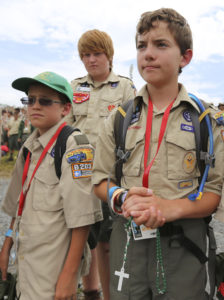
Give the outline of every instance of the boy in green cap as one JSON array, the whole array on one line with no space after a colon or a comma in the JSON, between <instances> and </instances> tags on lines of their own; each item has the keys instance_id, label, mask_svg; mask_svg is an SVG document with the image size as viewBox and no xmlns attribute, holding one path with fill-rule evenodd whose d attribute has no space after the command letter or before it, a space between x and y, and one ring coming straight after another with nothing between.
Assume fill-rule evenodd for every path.
<instances>
[{"instance_id":1,"label":"boy in green cap","mask_svg":"<svg viewBox=\"0 0 224 300\"><path fill-rule=\"evenodd\" d=\"M17 293L21 300L76 299L77 280L81 272L85 272L84 264L87 260L89 251L86 242L89 230L89 225L101 220L101 211L99 202L89 201L91 190L88 190L90 178L92 172L93 150L84 135L76 131L69 136L66 145L66 151L62 158L61 173L60 179L56 175L54 158L55 154L55 145L58 137L65 124L63 117L69 113L71 107L73 92L67 80L61 76L52 72L44 72L33 78L20 78L11 83L14 88L25 92L28 96L22 98L21 102L27 106L29 119L36 129L26 141L20 151L6 196L3 203L3 211L12 217L12 221L4 242L0 256L0 268L2 272L2 280L6 279L10 250L14 242L17 250L18 276ZM28 149L28 155L24 157L24 147Z\"/></svg>"}]
</instances>

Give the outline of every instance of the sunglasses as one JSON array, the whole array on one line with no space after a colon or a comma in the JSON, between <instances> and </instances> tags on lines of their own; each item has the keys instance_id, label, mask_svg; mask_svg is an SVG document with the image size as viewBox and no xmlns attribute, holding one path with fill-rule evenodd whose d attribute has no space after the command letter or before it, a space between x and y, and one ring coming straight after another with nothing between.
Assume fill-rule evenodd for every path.
<instances>
[{"instance_id":1,"label":"sunglasses","mask_svg":"<svg viewBox=\"0 0 224 300\"><path fill-rule=\"evenodd\" d=\"M62 102L60 101L53 100L45 98L39 98L38 101L41 106L50 106L54 103L62 104ZM28 97L22 97L24 98L20 98L22 99L20 100L23 105L26 105L31 106L35 104L37 100L36 98Z\"/></svg>"}]
</instances>

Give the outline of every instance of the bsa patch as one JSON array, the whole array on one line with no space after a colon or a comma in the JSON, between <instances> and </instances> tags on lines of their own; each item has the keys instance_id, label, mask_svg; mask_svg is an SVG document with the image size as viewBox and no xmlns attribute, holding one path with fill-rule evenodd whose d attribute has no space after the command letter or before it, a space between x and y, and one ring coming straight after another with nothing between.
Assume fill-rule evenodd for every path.
<instances>
[{"instance_id":1,"label":"bsa patch","mask_svg":"<svg viewBox=\"0 0 224 300\"><path fill-rule=\"evenodd\" d=\"M184 112L183 110L183 115L184 119L188 122L191 122L191 119L190 112L186 110Z\"/></svg>"},{"instance_id":2,"label":"bsa patch","mask_svg":"<svg viewBox=\"0 0 224 300\"><path fill-rule=\"evenodd\" d=\"M75 93L77 92L73 93L73 102L79 104L84 102L88 100L89 100L90 96L90 94L88 93Z\"/></svg>"},{"instance_id":3,"label":"bsa patch","mask_svg":"<svg viewBox=\"0 0 224 300\"><path fill-rule=\"evenodd\" d=\"M107 107L109 112L111 112L115 107L115 105L110 105Z\"/></svg>"},{"instance_id":4,"label":"bsa patch","mask_svg":"<svg viewBox=\"0 0 224 300\"><path fill-rule=\"evenodd\" d=\"M118 86L119 82L115 82L111 83L111 88L116 88Z\"/></svg>"},{"instance_id":5,"label":"bsa patch","mask_svg":"<svg viewBox=\"0 0 224 300\"><path fill-rule=\"evenodd\" d=\"M93 159L93 150L90 148L78 148L80 149L73 150L69 152L66 154L66 158L68 163L85 162L92 161Z\"/></svg>"},{"instance_id":6,"label":"bsa patch","mask_svg":"<svg viewBox=\"0 0 224 300\"><path fill-rule=\"evenodd\" d=\"M182 189L189 188L193 186L193 180L189 180L185 181L180 181L178 184L178 189Z\"/></svg>"},{"instance_id":7,"label":"bsa patch","mask_svg":"<svg viewBox=\"0 0 224 300\"><path fill-rule=\"evenodd\" d=\"M192 152L187 152L184 157L183 162L183 168L186 173L192 173L195 167L196 163L196 157L194 153Z\"/></svg>"},{"instance_id":8,"label":"bsa patch","mask_svg":"<svg viewBox=\"0 0 224 300\"><path fill-rule=\"evenodd\" d=\"M183 131L194 132L194 126L181 123L181 130Z\"/></svg>"},{"instance_id":9,"label":"bsa patch","mask_svg":"<svg viewBox=\"0 0 224 300\"><path fill-rule=\"evenodd\" d=\"M55 156L55 147L53 147L50 154L54 159Z\"/></svg>"},{"instance_id":10,"label":"bsa patch","mask_svg":"<svg viewBox=\"0 0 224 300\"><path fill-rule=\"evenodd\" d=\"M92 175L93 159L93 149L89 148L78 148L80 149L73 150L67 153L66 156L67 162L71 164L72 175L73 179L76 179L89 177Z\"/></svg>"},{"instance_id":11,"label":"bsa patch","mask_svg":"<svg viewBox=\"0 0 224 300\"><path fill-rule=\"evenodd\" d=\"M221 136L224 143L224 130L222 129L220 133L221 133Z\"/></svg>"}]
</instances>

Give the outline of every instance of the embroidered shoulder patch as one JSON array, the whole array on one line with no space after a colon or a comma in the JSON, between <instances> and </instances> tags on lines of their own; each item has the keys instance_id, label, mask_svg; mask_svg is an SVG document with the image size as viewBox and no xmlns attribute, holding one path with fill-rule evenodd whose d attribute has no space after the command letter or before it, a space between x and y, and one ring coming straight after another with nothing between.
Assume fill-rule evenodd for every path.
<instances>
[{"instance_id":1,"label":"embroidered shoulder patch","mask_svg":"<svg viewBox=\"0 0 224 300\"><path fill-rule=\"evenodd\" d=\"M92 175L93 159L93 149L89 148L85 147L87 148L82 148L76 149L71 151L66 154L66 158L68 163L71 164L71 167L73 179L77 179L82 178L89 177Z\"/></svg>"}]
</instances>

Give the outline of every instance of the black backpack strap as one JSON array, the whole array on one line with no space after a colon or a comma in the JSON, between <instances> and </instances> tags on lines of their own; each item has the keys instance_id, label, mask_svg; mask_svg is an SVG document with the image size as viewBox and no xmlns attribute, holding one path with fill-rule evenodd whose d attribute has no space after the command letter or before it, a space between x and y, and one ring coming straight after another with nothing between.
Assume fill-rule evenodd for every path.
<instances>
[{"instance_id":1,"label":"black backpack strap","mask_svg":"<svg viewBox=\"0 0 224 300\"><path fill-rule=\"evenodd\" d=\"M29 149L25 147L23 147L23 157L25 162L27 157L27 156L29 152ZM29 154L32 155L32 153ZM31 156L30 155L30 157L31 157Z\"/></svg>"},{"instance_id":2,"label":"black backpack strap","mask_svg":"<svg viewBox=\"0 0 224 300\"><path fill-rule=\"evenodd\" d=\"M126 162L130 155L130 151L125 151L125 143L127 130L132 118L133 110L133 100L130 100L126 102L126 103L119 107L117 111L115 116L114 129L114 135L116 147L115 150L116 158L117 162L115 166L115 173L117 181L117 182L120 186L120 183L122 175L122 171L123 163Z\"/></svg>"},{"instance_id":3,"label":"black backpack strap","mask_svg":"<svg viewBox=\"0 0 224 300\"><path fill-rule=\"evenodd\" d=\"M69 136L75 131L81 131L77 128L74 128L70 126L66 125L67 126L64 126L59 135L56 142L55 147L55 154L54 161L56 174L59 179L60 179L61 175L61 168L62 158L66 150L66 143Z\"/></svg>"}]
</instances>

